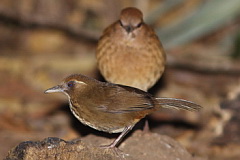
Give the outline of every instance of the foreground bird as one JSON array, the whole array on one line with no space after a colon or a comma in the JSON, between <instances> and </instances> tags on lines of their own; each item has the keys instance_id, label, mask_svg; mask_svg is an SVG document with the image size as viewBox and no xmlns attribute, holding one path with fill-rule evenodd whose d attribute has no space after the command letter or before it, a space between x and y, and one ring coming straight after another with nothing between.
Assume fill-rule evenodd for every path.
<instances>
[{"instance_id":1,"label":"foreground bird","mask_svg":"<svg viewBox=\"0 0 240 160\"><path fill-rule=\"evenodd\" d=\"M105 82L101 82L97 80L90 78L80 74L74 74L64 79L62 83L56 86L46 90L45 93L60 92L65 93L68 97L70 105L70 108L75 117L85 125L87 125L97 130L106 132L111 133L121 133L117 139L113 141L110 145L107 145L107 148L112 148L116 147L125 135L133 128L136 123L147 115L151 113L159 110L163 107L179 109L183 109L191 111L198 111L202 107L192 102L180 99L168 98L155 98L150 94L144 91L131 87Z\"/></svg>"},{"instance_id":2,"label":"foreground bird","mask_svg":"<svg viewBox=\"0 0 240 160\"><path fill-rule=\"evenodd\" d=\"M134 87L146 91L154 85L158 80L164 72L165 64L165 54L162 45L154 31L148 25L144 23L143 18L143 13L138 9L133 7L129 7L122 10L120 15L120 19L115 22L105 29L98 43L96 51L96 58L98 63L98 67L100 71L103 76L108 82L120 84Z\"/></svg>"}]
</instances>

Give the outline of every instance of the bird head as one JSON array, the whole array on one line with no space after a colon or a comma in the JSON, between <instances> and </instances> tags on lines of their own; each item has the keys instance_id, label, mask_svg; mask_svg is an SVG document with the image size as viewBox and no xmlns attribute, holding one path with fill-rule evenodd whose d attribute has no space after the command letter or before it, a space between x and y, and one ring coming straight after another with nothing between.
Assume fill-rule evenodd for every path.
<instances>
[{"instance_id":1,"label":"bird head","mask_svg":"<svg viewBox=\"0 0 240 160\"><path fill-rule=\"evenodd\" d=\"M143 23L143 16L142 12L138 9L133 7L130 7L126 8L121 11L120 18L119 22L121 26L125 29L127 33L133 32L136 29L141 27Z\"/></svg>"},{"instance_id":2,"label":"bird head","mask_svg":"<svg viewBox=\"0 0 240 160\"><path fill-rule=\"evenodd\" d=\"M77 95L77 96L80 95L88 90L93 83L94 85L94 82L92 82L97 80L95 80L90 78L82 75L80 74L74 74L65 78L62 83L46 90L44 93L50 93L61 92L65 94L70 98L71 98Z\"/></svg>"}]
</instances>

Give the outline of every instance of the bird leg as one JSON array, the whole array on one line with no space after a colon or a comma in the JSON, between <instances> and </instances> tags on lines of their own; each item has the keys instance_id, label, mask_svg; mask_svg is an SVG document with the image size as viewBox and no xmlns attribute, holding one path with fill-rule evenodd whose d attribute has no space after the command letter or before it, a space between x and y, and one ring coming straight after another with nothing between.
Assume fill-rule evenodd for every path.
<instances>
[{"instance_id":1,"label":"bird leg","mask_svg":"<svg viewBox=\"0 0 240 160\"><path fill-rule=\"evenodd\" d=\"M104 145L100 146L100 147L108 149L112 149L118 157L123 157L124 159L125 155L126 154L121 153L122 151L116 147L119 143L126 135L133 127L134 126L129 126L125 127L123 131L112 143L108 145Z\"/></svg>"},{"instance_id":2,"label":"bird leg","mask_svg":"<svg viewBox=\"0 0 240 160\"><path fill-rule=\"evenodd\" d=\"M143 128L143 132L145 133L149 133L150 131L148 119L145 119L144 127Z\"/></svg>"},{"instance_id":3,"label":"bird leg","mask_svg":"<svg viewBox=\"0 0 240 160\"><path fill-rule=\"evenodd\" d=\"M100 147L107 148L115 148L118 144L126 135L129 131L132 131L130 130L134 127L132 126L128 126L126 127L125 127L123 131L111 144L102 146Z\"/></svg>"}]
</instances>

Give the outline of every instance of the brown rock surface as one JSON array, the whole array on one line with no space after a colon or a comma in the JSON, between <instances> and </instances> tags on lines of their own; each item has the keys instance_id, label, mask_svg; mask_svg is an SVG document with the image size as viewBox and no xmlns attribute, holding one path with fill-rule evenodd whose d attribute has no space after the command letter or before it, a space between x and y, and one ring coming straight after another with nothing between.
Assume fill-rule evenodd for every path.
<instances>
[{"instance_id":1,"label":"brown rock surface","mask_svg":"<svg viewBox=\"0 0 240 160\"><path fill-rule=\"evenodd\" d=\"M26 160L45 159L50 160L57 159L66 160L64 159L78 160L82 159L87 160L107 160L118 159L137 160L141 159L160 160L195 160L201 158L194 157L189 153L177 142L167 136L160 135L155 133L144 133L140 131L136 131L120 145L121 153L123 157L119 157L113 150L104 149L97 146L106 143L108 143L112 140L101 137L96 137L95 135L91 135L87 136L80 140L67 141L57 138L47 138L42 141L29 141L23 142L11 150L5 160L10 160L19 159Z\"/></svg>"}]
</instances>

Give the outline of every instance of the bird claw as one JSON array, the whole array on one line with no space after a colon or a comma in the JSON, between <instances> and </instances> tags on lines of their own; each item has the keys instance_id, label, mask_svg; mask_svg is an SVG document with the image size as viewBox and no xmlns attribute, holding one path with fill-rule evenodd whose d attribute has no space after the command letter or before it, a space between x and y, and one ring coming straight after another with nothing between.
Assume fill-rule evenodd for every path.
<instances>
[{"instance_id":1,"label":"bird claw","mask_svg":"<svg viewBox=\"0 0 240 160\"><path fill-rule=\"evenodd\" d=\"M116 147L111 145L112 144L108 145L101 145L100 148L101 148L112 151L116 156L121 158L122 159L123 158L124 160L126 156L129 156L129 154L125 154L123 151Z\"/></svg>"}]
</instances>

